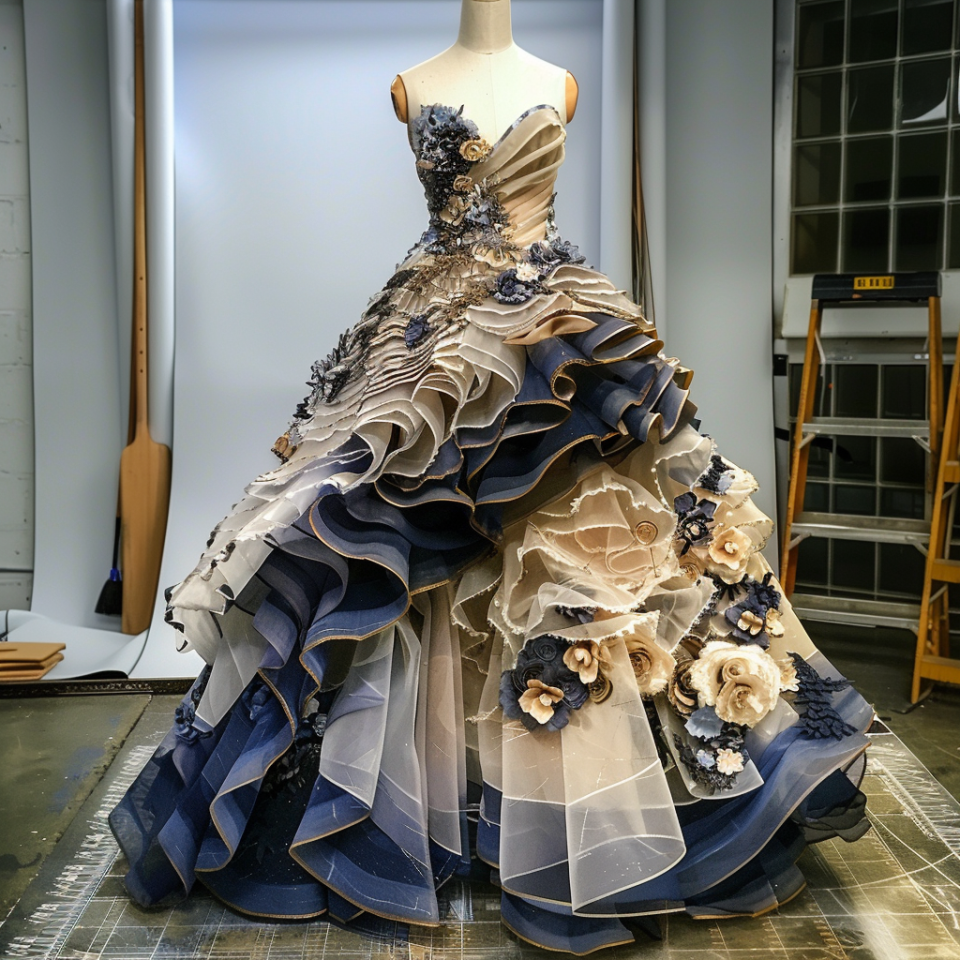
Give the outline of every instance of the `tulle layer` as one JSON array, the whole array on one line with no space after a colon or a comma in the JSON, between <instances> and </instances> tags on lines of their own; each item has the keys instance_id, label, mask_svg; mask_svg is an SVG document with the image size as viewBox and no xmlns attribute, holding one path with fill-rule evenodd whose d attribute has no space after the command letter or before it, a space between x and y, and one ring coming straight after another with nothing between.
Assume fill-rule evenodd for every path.
<instances>
[{"instance_id":1,"label":"tulle layer","mask_svg":"<svg viewBox=\"0 0 960 960\"><path fill-rule=\"evenodd\" d=\"M437 889L451 876L478 876L472 853L500 870L492 875L502 885L502 920L524 939L557 950L584 953L633 939L632 917L678 910L699 918L757 914L786 902L804 886L794 862L807 843L839 835L851 841L864 832L863 797L857 789L865 740L861 734L823 744L786 728L753 755L764 781L759 790L728 800L701 800L676 808L681 847L675 865L646 881L627 886L574 911L572 881L586 879L575 868L576 843L586 822L573 803L568 811L539 802L535 817L525 817L522 804L538 801L506 778L503 792L484 781L478 819L473 786L466 776L471 751L457 719L470 695L471 675L461 667L462 649L454 651L447 587L420 605L422 644L411 626L398 626L358 645L348 685L319 696L316 715L326 718L321 747L275 775L283 760L296 753L297 734L276 691L284 694L306 696L308 686L293 659L273 688L256 680L212 732L181 722L168 736L110 819L131 866L126 885L137 902L151 906L184 895L198 879L224 901L249 915L300 918L320 915L357 932L397 933L394 924L438 924ZM618 870L651 870L666 854L654 831L637 850L593 848L592 855L606 865L597 890L609 887ZM562 768L547 770L541 756L535 773L570 788L583 783L580 745L566 733L556 742L539 747ZM602 836L615 836L620 823L638 809L655 824L649 789L600 806ZM843 719L863 729L872 712L850 692L834 703ZM520 861L525 853L533 869L505 879L509 859ZM833 673L821 656L812 661L826 677ZM521 739L522 732L504 729L504 739ZM539 738L528 736L532 755ZM540 864L546 851L554 862Z\"/></svg>"},{"instance_id":2,"label":"tulle layer","mask_svg":"<svg viewBox=\"0 0 960 960\"><path fill-rule=\"evenodd\" d=\"M438 924L438 888L452 876L471 877L484 862L502 888L502 918L522 938L555 949L583 953L633 939L630 917L682 909L695 916L754 914L785 901L803 885L794 861L807 841L864 829L856 775L872 710L850 689L834 694L832 708L852 732L839 738L811 739L785 699L748 733L749 763L739 788L712 797L691 779L669 734L690 738L670 711L663 689L644 692L632 656L642 639L672 661L685 638L727 636L732 628L705 568L719 569L701 544L679 554L674 499L693 490L712 497L715 531L735 531L750 546L721 566L731 582L768 572L758 551L771 525L751 504L752 477L717 458L712 442L692 430L683 374L656 353L657 342L613 315L594 314L591 331L531 346L516 398L488 427L458 429L438 447L428 469L415 479L385 471L343 488L331 477L368 472L372 451L354 437L312 473L313 495L302 495L305 469L292 473L299 504L261 540L244 541L176 589L171 619L212 662L178 711L176 724L110 819L131 866L127 885L138 903L155 904L188 892L197 879L230 905L260 917L325 917L361 933L385 924ZM604 645L603 673L613 692L572 712L562 729L532 729L502 712L501 677L539 635ZM834 675L782 601L783 635L771 639L770 655L798 654L824 678ZM710 494L710 467L724 470L723 492ZM264 549L255 567L243 543Z\"/></svg>"}]
</instances>

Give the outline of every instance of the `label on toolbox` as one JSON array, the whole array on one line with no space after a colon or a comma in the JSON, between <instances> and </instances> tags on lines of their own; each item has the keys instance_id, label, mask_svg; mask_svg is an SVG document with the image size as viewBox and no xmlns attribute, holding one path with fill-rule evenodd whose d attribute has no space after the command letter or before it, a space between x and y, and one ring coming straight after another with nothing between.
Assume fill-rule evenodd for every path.
<instances>
[{"instance_id":1,"label":"label on toolbox","mask_svg":"<svg viewBox=\"0 0 960 960\"><path fill-rule=\"evenodd\" d=\"M893 289L895 285L895 277L891 275L883 276L855 276L853 282L853 286L855 290Z\"/></svg>"}]
</instances>

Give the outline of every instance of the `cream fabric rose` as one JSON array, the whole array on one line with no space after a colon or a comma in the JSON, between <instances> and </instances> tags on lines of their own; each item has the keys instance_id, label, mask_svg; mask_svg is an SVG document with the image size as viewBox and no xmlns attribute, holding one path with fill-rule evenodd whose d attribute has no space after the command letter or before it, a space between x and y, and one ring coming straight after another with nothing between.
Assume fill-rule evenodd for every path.
<instances>
[{"instance_id":1,"label":"cream fabric rose","mask_svg":"<svg viewBox=\"0 0 960 960\"><path fill-rule=\"evenodd\" d=\"M740 752L727 748L722 748L717 752L716 759L716 763L717 769L721 774L730 775L741 772L744 768L743 756Z\"/></svg>"},{"instance_id":2,"label":"cream fabric rose","mask_svg":"<svg viewBox=\"0 0 960 960\"><path fill-rule=\"evenodd\" d=\"M720 640L707 643L690 669L689 680L698 693L703 705L714 706L719 717L727 722L753 726L760 722L776 704L781 688L781 666L765 651L756 644L739 645Z\"/></svg>"},{"instance_id":3,"label":"cream fabric rose","mask_svg":"<svg viewBox=\"0 0 960 960\"><path fill-rule=\"evenodd\" d=\"M724 683L717 696L715 707L718 716L725 721L752 726L760 722L772 708L779 693L779 681L774 691L769 685L769 680L756 675L744 674L733 681Z\"/></svg>"},{"instance_id":4,"label":"cream fabric rose","mask_svg":"<svg viewBox=\"0 0 960 960\"><path fill-rule=\"evenodd\" d=\"M779 661L781 676L781 692L786 691L795 692L799 690L799 683L795 666L792 660L787 659Z\"/></svg>"},{"instance_id":5,"label":"cream fabric rose","mask_svg":"<svg viewBox=\"0 0 960 960\"><path fill-rule=\"evenodd\" d=\"M625 638L625 645L634 673L639 691L643 695L654 695L662 692L673 677L676 662L671 654L665 650L651 637L637 634Z\"/></svg>"},{"instance_id":6,"label":"cream fabric rose","mask_svg":"<svg viewBox=\"0 0 960 960\"><path fill-rule=\"evenodd\" d=\"M471 190L473 186L473 181L469 176L463 175L459 175L454 179L453 186L453 190L457 192L467 192Z\"/></svg>"},{"instance_id":7,"label":"cream fabric rose","mask_svg":"<svg viewBox=\"0 0 960 960\"><path fill-rule=\"evenodd\" d=\"M564 694L562 690L548 685L537 679L529 679L527 683L528 688L519 699L519 705L524 712L531 715L541 724L546 724L553 717L555 704L559 703L563 698Z\"/></svg>"},{"instance_id":8,"label":"cream fabric rose","mask_svg":"<svg viewBox=\"0 0 960 960\"><path fill-rule=\"evenodd\" d=\"M738 571L744 564L753 546L751 538L737 528L733 527L726 529L715 535L713 540L708 549L709 558L717 563Z\"/></svg>"},{"instance_id":9,"label":"cream fabric rose","mask_svg":"<svg viewBox=\"0 0 960 960\"><path fill-rule=\"evenodd\" d=\"M563 656L564 665L573 672L578 673L581 682L588 685L596 681L603 655L600 645L594 640L582 640L575 643L567 649Z\"/></svg>"},{"instance_id":10,"label":"cream fabric rose","mask_svg":"<svg viewBox=\"0 0 960 960\"><path fill-rule=\"evenodd\" d=\"M689 717L698 707L698 693L690 681L690 671L693 665L694 660L684 660L676 665L675 670L667 688L667 695L670 703L678 715L684 718Z\"/></svg>"},{"instance_id":11,"label":"cream fabric rose","mask_svg":"<svg viewBox=\"0 0 960 960\"><path fill-rule=\"evenodd\" d=\"M459 151L462 157L471 162L479 161L488 155L492 149L489 143L481 138L466 141L461 144Z\"/></svg>"},{"instance_id":12,"label":"cream fabric rose","mask_svg":"<svg viewBox=\"0 0 960 960\"><path fill-rule=\"evenodd\" d=\"M540 275L536 267L531 263L524 261L516 265L516 275L518 280L527 281L538 279Z\"/></svg>"}]
</instances>

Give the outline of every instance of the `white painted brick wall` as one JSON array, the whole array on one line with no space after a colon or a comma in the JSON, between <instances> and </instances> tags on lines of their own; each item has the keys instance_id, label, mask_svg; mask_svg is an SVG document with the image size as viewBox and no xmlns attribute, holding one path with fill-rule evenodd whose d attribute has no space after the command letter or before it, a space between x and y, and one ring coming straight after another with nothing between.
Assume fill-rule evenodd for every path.
<instances>
[{"instance_id":1,"label":"white painted brick wall","mask_svg":"<svg viewBox=\"0 0 960 960\"><path fill-rule=\"evenodd\" d=\"M25 67L22 0L0 0L0 609L28 608L32 584L34 504L34 432L32 391L32 351L30 221Z\"/></svg>"}]
</instances>

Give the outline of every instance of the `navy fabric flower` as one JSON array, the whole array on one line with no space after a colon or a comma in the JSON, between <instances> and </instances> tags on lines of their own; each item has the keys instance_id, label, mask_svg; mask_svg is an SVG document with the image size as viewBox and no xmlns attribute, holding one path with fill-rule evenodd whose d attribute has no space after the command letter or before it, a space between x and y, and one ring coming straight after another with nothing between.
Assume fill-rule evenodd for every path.
<instances>
[{"instance_id":1,"label":"navy fabric flower","mask_svg":"<svg viewBox=\"0 0 960 960\"><path fill-rule=\"evenodd\" d=\"M470 205L465 212L464 219L466 223L475 227L490 227L502 224L505 218L499 204L494 197L486 197Z\"/></svg>"},{"instance_id":2,"label":"navy fabric flower","mask_svg":"<svg viewBox=\"0 0 960 960\"><path fill-rule=\"evenodd\" d=\"M327 717L326 713L315 712L310 715L301 717L298 723L293 742L276 763L272 765L264 780L262 791L267 794L283 790L295 793L303 788L308 782L312 783L315 779Z\"/></svg>"},{"instance_id":3,"label":"navy fabric flower","mask_svg":"<svg viewBox=\"0 0 960 960\"><path fill-rule=\"evenodd\" d=\"M717 495L722 495L731 487L734 477L734 470L727 466L719 455L713 454L711 458L710 464L707 470L697 482L697 486Z\"/></svg>"},{"instance_id":4,"label":"navy fabric flower","mask_svg":"<svg viewBox=\"0 0 960 960\"><path fill-rule=\"evenodd\" d=\"M750 759L744 744L744 728L736 724L723 722L719 731L712 735L701 737L693 736L688 744L675 733L674 742L679 760L687 770L694 782L705 788L712 793L730 789L735 785L738 774Z\"/></svg>"},{"instance_id":5,"label":"navy fabric flower","mask_svg":"<svg viewBox=\"0 0 960 960\"><path fill-rule=\"evenodd\" d=\"M541 268L541 273L546 273L563 263L570 263L579 264L585 261L577 246L567 241L558 238L552 242L542 241L532 244L529 250L529 262Z\"/></svg>"},{"instance_id":6,"label":"navy fabric flower","mask_svg":"<svg viewBox=\"0 0 960 960\"><path fill-rule=\"evenodd\" d=\"M674 499L674 507L678 517L678 521L676 537L684 542L680 553L681 557L692 547L708 543L712 540L711 526L717 506L713 501L697 499L696 495L691 492L687 492Z\"/></svg>"},{"instance_id":7,"label":"navy fabric flower","mask_svg":"<svg viewBox=\"0 0 960 960\"><path fill-rule=\"evenodd\" d=\"M730 636L742 643L755 643L765 649L769 647L771 636L780 636L785 631L779 621L779 609L781 594L772 583L773 574L768 572L760 582L746 575L736 586L745 592L744 598L736 604L729 607L724 614L725 619L734 626Z\"/></svg>"},{"instance_id":8,"label":"navy fabric flower","mask_svg":"<svg viewBox=\"0 0 960 960\"><path fill-rule=\"evenodd\" d=\"M407 348L412 350L429 332L430 328L425 314L420 314L411 318L404 331L404 340Z\"/></svg>"},{"instance_id":9,"label":"navy fabric flower","mask_svg":"<svg viewBox=\"0 0 960 960\"><path fill-rule=\"evenodd\" d=\"M520 652L514 669L505 671L501 676L500 689L500 702L506 718L520 721L528 730L541 728L554 731L568 725L570 709L580 709L589 697L589 689L574 672L568 669L563 662L563 655L570 645L567 641L545 635L528 642ZM524 705L540 696L551 702L542 704L542 714L545 719L552 709L552 714L543 723Z\"/></svg>"},{"instance_id":10,"label":"navy fabric flower","mask_svg":"<svg viewBox=\"0 0 960 960\"><path fill-rule=\"evenodd\" d=\"M536 280L518 280L516 269L512 268L501 272L496 279L496 287L493 294L494 299L501 303L514 305L526 302L537 294L539 286Z\"/></svg>"},{"instance_id":11,"label":"navy fabric flower","mask_svg":"<svg viewBox=\"0 0 960 960\"><path fill-rule=\"evenodd\" d=\"M191 688L187 696L175 709L174 718L174 728L177 738L188 744L193 744L199 739L212 735L212 730L201 731L194 725L196 720L196 708L200 702L211 673L211 667L206 665Z\"/></svg>"},{"instance_id":12,"label":"navy fabric flower","mask_svg":"<svg viewBox=\"0 0 960 960\"><path fill-rule=\"evenodd\" d=\"M176 736L185 743L193 743L199 738L200 734L193 725L196 717L195 708L190 702L183 702L176 707L174 717Z\"/></svg>"},{"instance_id":13,"label":"navy fabric flower","mask_svg":"<svg viewBox=\"0 0 960 960\"><path fill-rule=\"evenodd\" d=\"M244 691L240 699L247 711L250 720L254 722L266 706L271 697L271 691L265 683L254 680Z\"/></svg>"}]
</instances>

